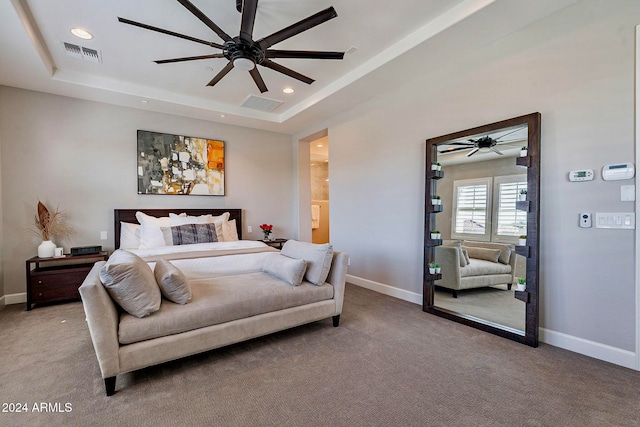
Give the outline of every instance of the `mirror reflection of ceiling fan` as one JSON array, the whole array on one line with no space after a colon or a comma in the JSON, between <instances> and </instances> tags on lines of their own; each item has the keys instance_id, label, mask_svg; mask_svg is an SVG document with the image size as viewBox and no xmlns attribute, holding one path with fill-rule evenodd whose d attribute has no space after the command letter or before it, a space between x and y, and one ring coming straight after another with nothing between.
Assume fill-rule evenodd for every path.
<instances>
[{"instance_id":1,"label":"mirror reflection of ceiling fan","mask_svg":"<svg viewBox=\"0 0 640 427\"><path fill-rule=\"evenodd\" d=\"M495 147L499 145L506 145L517 142L520 144L523 140L526 141L526 132L524 137L517 133L528 128L525 126L510 130L505 133L503 131L490 135L486 135L473 139L469 139L466 141L453 141L443 144L442 147L449 146L449 147L438 151L438 154L446 154L462 150L471 150L466 155L466 157L470 157L480 150L483 149L494 152L499 155L503 155L504 154ZM511 135L511 138L505 138Z\"/></svg>"}]
</instances>

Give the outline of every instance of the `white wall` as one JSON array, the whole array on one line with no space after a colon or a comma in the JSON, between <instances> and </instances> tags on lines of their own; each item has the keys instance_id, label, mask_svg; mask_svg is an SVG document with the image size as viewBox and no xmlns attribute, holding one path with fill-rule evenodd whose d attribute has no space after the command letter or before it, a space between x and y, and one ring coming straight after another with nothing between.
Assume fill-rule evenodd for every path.
<instances>
[{"instance_id":1,"label":"white wall","mask_svg":"<svg viewBox=\"0 0 640 427\"><path fill-rule=\"evenodd\" d=\"M39 198L50 208L58 207L68 213L70 222L79 234L70 246L101 244L108 249L113 249L113 208L162 208L166 207L217 208L243 208L244 239L260 238L258 225L267 222L275 225L274 235L296 237L297 225L293 216L293 150L289 136L216 123L150 112L0 86L1 202L3 217L1 231L4 266L4 291L6 295L25 293L24 260L36 254L38 239L25 231L31 224ZM139 129L225 140L226 162L226 196L170 196L137 194L136 133ZM101 230L107 230L109 239L103 242L99 239ZM253 234L246 234L246 225L253 225Z\"/></svg>"},{"instance_id":2,"label":"white wall","mask_svg":"<svg viewBox=\"0 0 640 427\"><path fill-rule=\"evenodd\" d=\"M586 342L628 355L635 351L634 232L578 228L578 212L633 211L633 202L619 202L619 182L603 182L600 177L589 183L568 183L567 172L572 169L591 168L597 171L606 163L634 161L634 26L640 22L640 2L629 0L606 1L585 0L453 62L414 71L417 77L391 93L384 93L321 124L330 134L331 240L336 248L351 253L349 273L364 282L391 286L395 293L419 302L422 280L425 139L537 111L542 113L541 244L541 325L546 335ZM317 126L294 135L294 142L315 130Z\"/></svg>"}]
</instances>

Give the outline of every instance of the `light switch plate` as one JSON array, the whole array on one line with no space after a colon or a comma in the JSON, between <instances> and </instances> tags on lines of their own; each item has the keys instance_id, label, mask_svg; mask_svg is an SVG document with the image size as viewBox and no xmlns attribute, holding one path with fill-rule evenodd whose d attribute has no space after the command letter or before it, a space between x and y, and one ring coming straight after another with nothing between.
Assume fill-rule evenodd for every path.
<instances>
[{"instance_id":1,"label":"light switch plate","mask_svg":"<svg viewBox=\"0 0 640 427\"><path fill-rule=\"evenodd\" d=\"M595 222L596 220L595 228L613 229L635 229L635 213L631 212L624 212L620 213L596 213Z\"/></svg>"},{"instance_id":2,"label":"light switch plate","mask_svg":"<svg viewBox=\"0 0 640 427\"><path fill-rule=\"evenodd\" d=\"M620 200L623 201L635 201L635 185L622 185L620 188Z\"/></svg>"}]
</instances>

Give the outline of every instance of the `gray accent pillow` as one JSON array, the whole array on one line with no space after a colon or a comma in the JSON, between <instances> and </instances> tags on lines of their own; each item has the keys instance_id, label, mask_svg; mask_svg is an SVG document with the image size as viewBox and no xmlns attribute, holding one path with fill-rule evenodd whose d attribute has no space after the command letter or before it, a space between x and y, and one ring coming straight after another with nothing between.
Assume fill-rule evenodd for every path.
<instances>
[{"instance_id":1,"label":"gray accent pillow","mask_svg":"<svg viewBox=\"0 0 640 427\"><path fill-rule=\"evenodd\" d=\"M167 260L160 260L155 264L154 271L155 279L163 296L167 299L178 304L185 304L191 299L192 295L189 283L185 275L176 267Z\"/></svg>"},{"instance_id":2,"label":"gray accent pillow","mask_svg":"<svg viewBox=\"0 0 640 427\"><path fill-rule=\"evenodd\" d=\"M304 278L307 281L315 285L322 285L325 281L328 275L332 260L333 254L333 248L331 244L316 244L305 242L301 242L293 240L288 240L284 245L281 251L281 254L294 259L304 259L307 264L307 269Z\"/></svg>"},{"instance_id":3,"label":"gray accent pillow","mask_svg":"<svg viewBox=\"0 0 640 427\"><path fill-rule=\"evenodd\" d=\"M299 286L303 279L307 266L306 260L300 259L296 259L290 258L279 253L275 253L268 257L263 267L263 271L292 285Z\"/></svg>"},{"instance_id":4,"label":"gray accent pillow","mask_svg":"<svg viewBox=\"0 0 640 427\"><path fill-rule=\"evenodd\" d=\"M467 247L463 246L463 249L467 251L470 258L480 259L490 261L496 263L498 262L501 253L500 249L491 249L476 247Z\"/></svg>"},{"instance_id":5,"label":"gray accent pillow","mask_svg":"<svg viewBox=\"0 0 640 427\"><path fill-rule=\"evenodd\" d=\"M166 245L181 245L202 243L219 242L216 230L216 225L213 223L205 223L203 224L186 224L178 226L166 227L161 228Z\"/></svg>"},{"instance_id":6,"label":"gray accent pillow","mask_svg":"<svg viewBox=\"0 0 640 427\"><path fill-rule=\"evenodd\" d=\"M161 301L161 294L155 279L154 274L149 266L143 259L128 251L118 249L110 256L107 262L100 270L99 274L101 281L113 300L131 315L141 318L159 310Z\"/></svg>"}]
</instances>

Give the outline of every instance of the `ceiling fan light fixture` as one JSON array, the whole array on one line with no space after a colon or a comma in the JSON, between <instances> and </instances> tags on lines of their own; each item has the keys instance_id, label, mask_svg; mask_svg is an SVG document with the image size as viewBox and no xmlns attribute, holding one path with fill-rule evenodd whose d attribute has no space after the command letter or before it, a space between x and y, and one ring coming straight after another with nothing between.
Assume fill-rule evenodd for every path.
<instances>
[{"instance_id":1,"label":"ceiling fan light fixture","mask_svg":"<svg viewBox=\"0 0 640 427\"><path fill-rule=\"evenodd\" d=\"M254 69L255 67L255 63L250 59L242 57L241 57L233 59L233 63L234 67L244 71L250 71Z\"/></svg>"}]
</instances>

